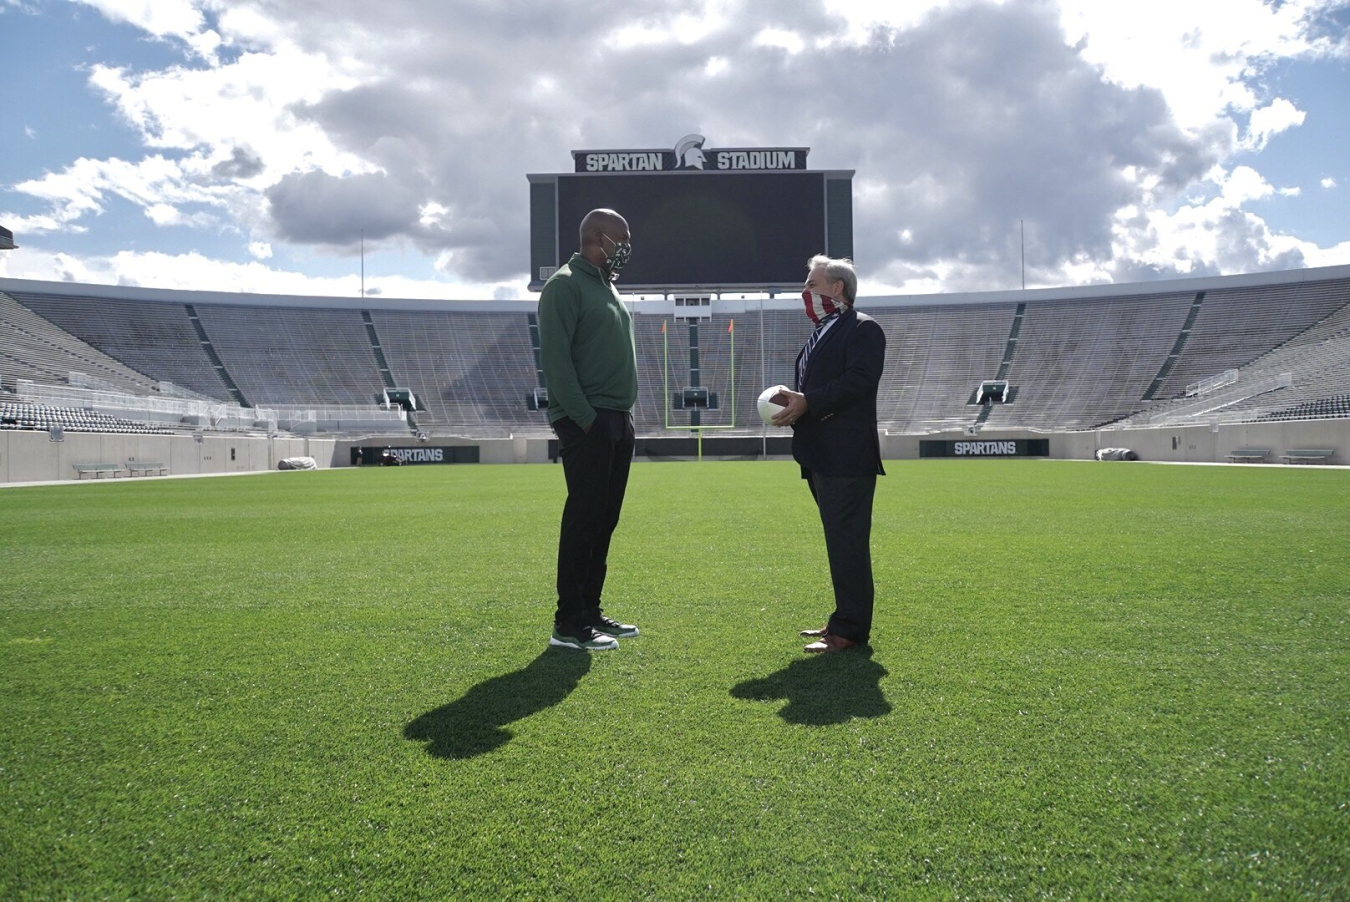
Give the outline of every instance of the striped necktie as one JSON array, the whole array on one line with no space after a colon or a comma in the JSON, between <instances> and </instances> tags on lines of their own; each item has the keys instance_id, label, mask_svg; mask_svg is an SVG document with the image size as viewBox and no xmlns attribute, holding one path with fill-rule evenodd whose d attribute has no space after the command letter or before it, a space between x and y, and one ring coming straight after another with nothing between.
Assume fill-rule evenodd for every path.
<instances>
[{"instance_id":1,"label":"striped necktie","mask_svg":"<svg viewBox=\"0 0 1350 902\"><path fill-rule=\"evenodd\" d=\"M839 314L835 311L823 319L808 339L798 364L797 377L797 384L799 392L804 382L805 374L810 356L814 348L821 338L829 325L838 318Z\"/></svg>"}]
</instances>

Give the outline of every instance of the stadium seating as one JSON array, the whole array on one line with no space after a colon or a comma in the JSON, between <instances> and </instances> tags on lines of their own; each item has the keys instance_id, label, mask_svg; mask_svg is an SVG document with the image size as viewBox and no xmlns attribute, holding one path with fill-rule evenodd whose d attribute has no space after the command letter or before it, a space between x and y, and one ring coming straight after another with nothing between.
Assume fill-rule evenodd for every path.
<instances>
[{"instance_id":1,"label":"stadium seating","mask_svg":"<svg viewBox=\"0 0 1350 902\"><path fill-rule=\"evenodd\" d=\"M256 406L309 404L372 405L385 386L358 310L345 310L196 304L194 309L220 360L246 398Z\"/></svg>"},{"instance_id":2,"label":"stadium seating","mask_svg":"<svg viewBox=\"0 0 1350 902\"><path fill-rule=\"evenodd\" d=\"M63 431L138 434L173 434L173 430L166 429L80 408L50 406L7 401L0 401L0 429L26 429L49 430L53 427L60 427Z\"/></svg>"},{"instance_id":3,"label":"stadium seating","mask_svg":"<svg viewBox=\"0 0 1350 902\"><path fill-rule=\"evenodd\" d=\"M1168 378L1160 397L1175 397L1183 394L1187 384L1219 372L1231 366L1244 366L1258 357L1291 340L1347 305L1347 285L1343 279L1317 282L1243 288L1223 288L1206 291L1201 310L1183 356Z\"/></svg>"},{"instance_id":4,"label":"stadium seating","mask_svg":"<svg viewBox=\"0 0 1350 902\"><path fill-rule=\"evenodd\" d=\"M548 431L545 413L529 410L524 401L536 385L536 375L526 314L480 313L450 311L426 312L373 309L370 314L392 374L398 386L410 388L422 406L416 416L419 428L435 427L488 437L523 431Z\"/></svg>"},{"instance_id":5,"label":"stadium seating","mask_svg":"<svg viewBox=\"0 0 1350 902\"><path fill-rule=\"evenodd\" d=\"M1138 410L1144 395L1166 359L1190 307L1193 292L1161 295L1079 300L1028 306L1016 351L1006 378L1018 391L1015 404L995 406L987 421L988 427L1087 428Z\"/></svg>"},{"instance_id":6,"label":"stadium seating","mask_svg":"<svg viewBox=\"0 0 1350 902\"><path fill-rule=\"evenodd\" d=\"M1350 397L1350 304L1345 303L1346 287L1341 287L1342 306L1320 321L1239 367L1238 380L1200 398L1176 398L1120 421L1120 425L1178 425L1204 417L1207 421L1240 422L1338 417L1350 415L1337 400ZM1250 344L1242 343L1243 353L1250 353Z\"/></svg>"},{"instance_id":7,"label":"stadium seating","mask_svg":"<svg viewBox=\"0 0 1350 902\"><path fill-rule=\"evenodd\" d=\"M1171 285L1159 291L1007 292L983 298L862 298L858 307L878 319L887 333L887 357L878 406L882 428L903 434L970 429L1070 429L1350 416L1350 276L1337 269L1309 279L1197 280L1198 290ZM481 437L549 434L546 415L528 403L540 383L532 302L421 304L411 302L230 304L228 294L175 303L160 297L137 300L125 290L107 298L91 285L74 294L24 287L0 295L0 394L20 379L59 385L80 371L112 389L152 397L172 383L199 397L230 402L229 380L253 406L293 409L324 405L373 408L387 387L409 388L421 404L409 426L441 433ZM753 403L764 386L792 382L794 359L811 326L794 304L747 302L737 312L691 323L639 303L634 321L640 379L635 415L639 433L652 436L698 424L758 435L764 432ZM1008 382L1010 403L983 408L972 403L979 383L996 378ZM720 401L714 409L673 410L670 396L689 388L703 388ZM98 424L77 417L63 428L95 428ZM1186 398L1187 385L1203 386Z\"/></svg>"},{"instance_id":8,"label":"stadium seating","mask_svg":"<svg viewBox=\"0 0 1350 902\"><path fill-rule=\"evenodd\" d=\"M1350 394L1346 394L1317 400L1298 403L1275 412L1261 414L1258 419L1263 420L1314 419L1350 417Z\"/></svg>"},{"instance_id":9,"label":"stadium seating","mask_svg":"<svg viewBox=\"0 0 1350 902\"><path fill-rule=\"evenodd\" d=\"M994 377L999 370L1016 312L1016 304L985 305L981 304L956 307L929 306L906 309L889 310L864 303L859 306L879 321L887 335L887 358L881 384L878 411L881 422L895 431L933 432L970 426L978 411L967 403L980 382Z\"/></svg>"},{"instance_id":10,"label":"stadium seating","mask_svg":"<svg viewBox=\"0 0 1350 902\"><path fill-rule=\"evenodd\" d=\"M230 401L230 396L200 344L183 305L106 298L50 296L15 292L15 299L67 333L80 336L82 340L112 358L141 373L154 374L155 379L171 382L196 394L222 401Z\"/></svg>"},{"instance_id":11,"label":"stadium seating","mask_svg":"<svg viewBox=\"0 0 1350 902\"><path fill-rule=\"evenodd\" d=\"M147 394L155 389L155 381L52 323L5 293L0 292L0 382L11 387L16 379L29 379L37 382L66 383L71 372L82 372L120 390Z\"/></svg>"}]
</instances>

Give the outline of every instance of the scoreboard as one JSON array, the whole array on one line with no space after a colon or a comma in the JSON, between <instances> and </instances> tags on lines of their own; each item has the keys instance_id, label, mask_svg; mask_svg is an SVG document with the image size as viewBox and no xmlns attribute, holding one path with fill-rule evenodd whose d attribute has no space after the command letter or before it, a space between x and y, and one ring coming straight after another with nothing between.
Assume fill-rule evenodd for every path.
<instances>
[{"instance_id":1,"label":"scoreboard","mask_svg":"<svg viewBox=\"0 0 1350 902\"><path fill-rule=\"evenodd\" d=\"M595 208L612 208L629 221L635 251L615 286L625 292L795 290L805 278L807 258L820 252L836 257L852 257L852 170L806 170L804 149L768 150L731 149L703 152L700 136L689 136L670 151L574 151L575 173L529 174L531 215L530 290L536 291L579 247L578 227L585 214Z\"/></svg>"}]
</instances>

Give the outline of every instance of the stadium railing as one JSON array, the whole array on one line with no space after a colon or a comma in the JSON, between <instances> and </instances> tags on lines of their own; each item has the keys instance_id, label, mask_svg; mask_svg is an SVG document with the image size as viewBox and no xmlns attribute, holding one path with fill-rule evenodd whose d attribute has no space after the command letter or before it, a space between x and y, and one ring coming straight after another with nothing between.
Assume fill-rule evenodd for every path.
<instances>
[{"instance_id":1,"label":"stadium railing","mask_svg":"<svg viewBox=\"0 0 1350 902\"><path fill-rule=\"evenodd\" d=\"M1206 394L1236 382L1239 377L1239 371L1233 367L1223 372L1187 386L1185 392L1186 397L1193 397Z\"/></svg>"}]
</instances>

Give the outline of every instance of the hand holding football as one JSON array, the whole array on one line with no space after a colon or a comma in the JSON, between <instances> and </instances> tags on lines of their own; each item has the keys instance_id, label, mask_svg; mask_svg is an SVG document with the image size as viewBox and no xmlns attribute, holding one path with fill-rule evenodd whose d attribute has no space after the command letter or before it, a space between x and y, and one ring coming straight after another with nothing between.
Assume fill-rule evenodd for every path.
<instances>
[{"instance_id":1,"label":"hand holding football","mask_svg":"<svg viewBox=\"0 0 1350 902\"><path fill-rule=\"evenodd\" d=\"M764 423L768 425L773 425L772 418L786 408L785 399L781 394L787 386L777 385L766 389L760 394L757 404L759 414Z\"/></svg>"}]
</instances>

